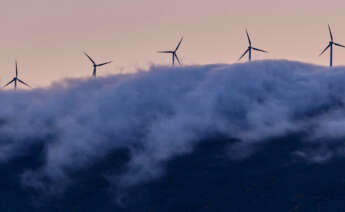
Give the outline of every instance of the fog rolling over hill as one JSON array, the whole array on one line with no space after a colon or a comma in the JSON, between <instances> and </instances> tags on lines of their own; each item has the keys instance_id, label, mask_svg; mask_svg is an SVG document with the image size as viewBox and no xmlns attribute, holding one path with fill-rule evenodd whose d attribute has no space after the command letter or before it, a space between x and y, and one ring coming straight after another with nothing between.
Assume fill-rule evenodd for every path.
<instances>
[{"instance_id":1,"label":"fog rolling over hill","mask_svg":"<svg viewBox=\"0 0 345 212\"><path fill-rule=\"evenodd\" d=\"M57 83L48 88L29 91L1 91L0 96L0 163L2 190L0 205L1 211L150 211L249 211L260 208L270 211L298 208L302 211L321 209L344 209L345 189L345 171L342 171L345 153L345 67L329 68L291 61L277 60L228 65L223 64L177 67L154 66L147 70L132 74L117 75L94 79L72 79Z\"/></svg>"}]
</instances>

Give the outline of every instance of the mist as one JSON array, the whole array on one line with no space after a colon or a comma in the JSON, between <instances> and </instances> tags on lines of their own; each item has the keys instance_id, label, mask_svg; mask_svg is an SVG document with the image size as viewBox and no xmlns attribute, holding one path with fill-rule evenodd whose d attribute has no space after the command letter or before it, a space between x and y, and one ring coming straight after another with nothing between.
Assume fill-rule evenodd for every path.
<instances>
[{"instance_id":1,"label":"mist","mask_svg":"<svg viewBox=\"0 0 345 212\"><path fill-rule=\"evenodd\" d=\"M139 184L159 177L164 174L164 163L178 156L191 153L197 144L216 136L221 136L225 139L237 139L236 143L229 143L229 160L244 160L264 146L269 139L296 134L303 135L304 147L295 152L291 152L291 157L300 159L305 163L323 163L345 155L345 145L340 142L345 136L343 128L345 124L345 67L331 68L284 60L271 61L267 60L233 65L222 64L175 67L153 66L146 70L139 70L135 73L85 79L68 79L58 82L47 88L17 91L1 91L0 118L0 162L5 164L25 154L31 154L32 146L42 146L43 158L39 167L28 167L21 177L22 185L38 188L64 184L68 186L70 177L75 172L88 167L115 151L124 149L129 152L129 159L125 165L126 169L121 173L104 176L109 180L123 187Z\"/></svg>"}]
</instances>

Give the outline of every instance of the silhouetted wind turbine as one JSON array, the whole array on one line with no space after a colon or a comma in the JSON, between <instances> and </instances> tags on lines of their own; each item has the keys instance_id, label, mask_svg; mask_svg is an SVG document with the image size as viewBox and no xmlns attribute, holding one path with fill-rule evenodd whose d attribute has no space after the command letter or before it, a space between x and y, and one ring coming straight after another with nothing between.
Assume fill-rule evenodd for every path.
<instances>
[{"instance_id":1,"label":"silhouetted wind turbine","mask_svg":"<svg viewBox=\"0 0 345 212\"><path fill-rule=\"evenodd\" d=\"M30 87L28 84L18 78L18 69L17 60L15 63L16 70L16 74L14 78L3 87L6 87L12 83L13 81L14 85L14 89L16 90L17 86L17 81L29 87Z\"/></svg>"},{"instance_id":2,"label":"silhouetted wind turbine","mask_svg":"<svg viewBox=\"0 0 345 212\"><path fill-rule=\"evenodd\" d=\"M96 68L102 66L106 65L112 62L113 61L105 62L107 63L96 64L94 60L85 52L84 53L89 59L92 63L93 65L93 72L92 76L95 77L96 77Z\"/></svg>"},{"instance_id":3,"label":"silhouetted wind turbine","mask_svg":"<svg viewBox=\"0 0 345 212\"><path fill-rule=\"evenodd\" d=\"M333 36L331 30L330 26L328 25L329 32L330 34L330 38L331 40L326 48L321 52L319 56L321 56L329 47L330 49L330 67L334 66L333 65L333 45L334 45L345 48L345 46L342 45L334 42Z\"/></svg>"},{"instance_id":4,"label":"silhouetted wind turbine","mask_svg":"<svg viewBox=\"0 0 345 212\"><path fill-rule=\"evenodd\" d=\"M183 40L183 37L182 37L177 46L175 49L176 50L170 51L158 51L158 53L167 53L172 54L172 64L174 67L175 63L175 57L176 59L181 66L181 63L177 55L177 53L176 53L180 46Z\"/></svg>"},{"instance_id":5,"label":"silhouetted wind turbine","mask_svg":"<svg viewBox=\"0 0 345 212\"><path fill-rule=\"evenodd\" d=\"M268 53L267 51L256 48L252 46L252 43L249 35L247 30L246 29L246 34L248 39L249 45L247 49L243 54L238 60L241 60L248 52L249 57L249 61L251 61L252 55L252 50L258 51L266 53Z\"/></svg>"}]
</instances>

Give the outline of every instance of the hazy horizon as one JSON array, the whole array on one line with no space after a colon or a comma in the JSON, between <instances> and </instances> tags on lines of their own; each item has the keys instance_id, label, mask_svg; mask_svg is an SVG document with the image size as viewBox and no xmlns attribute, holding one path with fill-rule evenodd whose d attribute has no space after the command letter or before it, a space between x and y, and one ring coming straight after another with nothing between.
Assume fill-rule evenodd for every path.
<instances>
[{"instance_id":1,"label":"hazy horizon","mask_svg":"<svg viewBox=\"0 0 345 212\"><path fill-rule=\"evenodd\" d=\"M344 2L339 0L327 2L293 1L282 1L266 0L258 2L217 0L212 2L192 0L185 1L177 0L170 2L154 0L138 1L101 0L97 1L86 0L62 1L42 0L31 0L23 2L4 0L0 12L0 21L2 28L2 51L0 51L0 83L4 84L13 78L15 58L19 64L19 76L34 87L47 85L54 81L69 77L82 77L91 76L92 66L82 52L85 51L99 63L113 60L112 64L100 68L97 74L101 76L131 71L137 68L144 68L151 64L171 64L171 56L158 54L157 50L169 50L174 48L182 35L185 39L179 51L179 56L184 64L234 63L248 46L244 29L248 29L255 47L268 50L271 54L253 53L253 59L285 59L325 65L329 63L328 53L320 57L318 55L328 43L329 39L327 24L331 25L336 43L345 44L345 25L342 21ZM345 49L335 48L334 65L345 65ZM325 11L330 5L333 9Z\"/></svg>"}]
</instances>

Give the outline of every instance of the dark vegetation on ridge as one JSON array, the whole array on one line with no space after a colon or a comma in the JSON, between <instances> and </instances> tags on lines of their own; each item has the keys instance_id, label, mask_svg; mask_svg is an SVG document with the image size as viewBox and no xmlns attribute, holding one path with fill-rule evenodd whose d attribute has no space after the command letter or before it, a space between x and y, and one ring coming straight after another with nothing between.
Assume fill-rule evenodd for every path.
<instances>
[{"instance_id":1,"label":"dark vegetation on ridge","mask_svg":"<svg viewBox=\"0 0 345 212\"><path fill-rule=\"evenodd\" d=\"M18 180L23 169L39 167L44 149L40 147L33 148L29 155L23 156L9 163L0 165L1 175L0 179L2 191L0 195L0 210L4 212L11 211L88 211L182 211L191 212L210 211L341 211L345 205L345 170L342 168L345 160L337 159L321 164L309 164L298 160L292 153L302 147L298 135L269 140L265 148L260 149L247 159L241 160L229 160L229 144L236 142L235 140L216 138L200 142L193 153L177 157L167 162L165 174L159 179L127 188L118 188L107 181L105 176L121 172L126 168L124 164L129 160L128 151L124 149L110 153L102 160L91 166L73 174L70 179L75 182L65 192L58 194L42 193L32 189L23 187Z\"/></svg>"}]
</instances>

